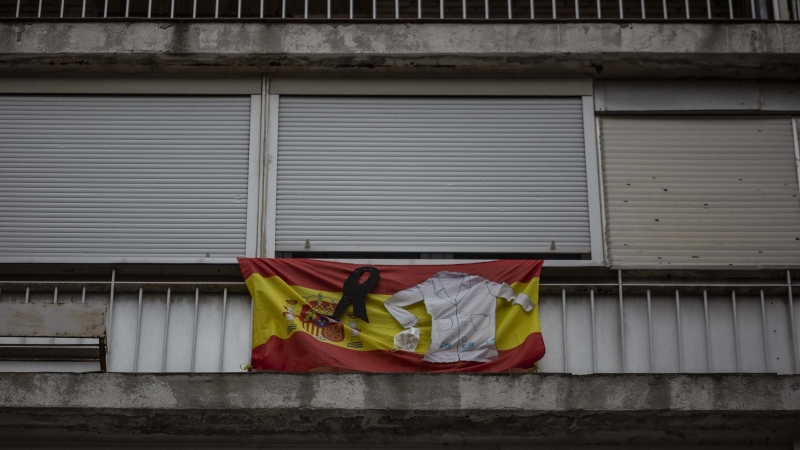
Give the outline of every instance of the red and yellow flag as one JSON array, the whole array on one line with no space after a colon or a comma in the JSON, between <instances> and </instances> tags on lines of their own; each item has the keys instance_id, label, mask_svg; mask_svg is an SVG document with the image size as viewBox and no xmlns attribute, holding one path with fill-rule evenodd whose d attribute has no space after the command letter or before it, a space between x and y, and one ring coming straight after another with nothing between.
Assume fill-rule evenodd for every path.
<instances>
[{"instance_id":1,"label":"red and yellow flag","mask_svg":"<svg viewBox=\"0 0 800 450\"><path fill-rule=\"evenodd\" d=\"M251 367L256 370L300 372L313 371L409 372L493 372L530 370L545 354L538 313L538 288L542 261L501 260L481 263L445 265L378 265L381 279L366 299L369 323L355 316L351 305L338 320L330 318L342 296L342 284L359 265L304 259L242 259L238 262L254 301L253 336ZM420 331L419 343L414 351L396 350L393 337L406 328L394 317L384 305L385 301L400 292L416 292L413 288L434 279L441 273L454 274L492 286L505 286L493 290L497 296L485 301L493 302L496 321L494 338L490 341L496 348L496 358L483 362L460 360L449 362L434 362L423 359L432 347L432 319L428 311L436 307L427 299L403 307L406 311L417 318ZM435 282L431 286L432 291L447 301L448 290ZM460 284L449 294L455 299L464 295ZM499 295L518 299L513 302ZM474 315L470 325L487 322L475 322Z\"/></svg>"}]
</instances>

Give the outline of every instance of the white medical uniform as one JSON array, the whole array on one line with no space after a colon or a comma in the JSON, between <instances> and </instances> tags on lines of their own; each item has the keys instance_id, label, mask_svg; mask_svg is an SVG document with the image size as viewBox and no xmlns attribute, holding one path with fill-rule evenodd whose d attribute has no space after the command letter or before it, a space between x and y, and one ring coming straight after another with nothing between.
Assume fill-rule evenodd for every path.
<instances>
[{"instance_id":1,"label":"white medical uniform","mask_svg":"<svg viewBox=\"0 0 800 450\"><path fill-rule=\"evenodd\" d=\"M529 297L524 294L517 295L507 283L500 284L489 281L479 276L452 272L440 272L416 286L396 293L384 302L385 307L404 328L410 328L418 323L418 318L402 308L423 300L427 310L432 317L431 347L423 359L430 362L447 362L468 361L485 362L495 359L498 355L495 343L496 320L495 315L496 299L501 298L519 305L527 312L533 309L534 305Z\"/></svg>"}]
</instances>

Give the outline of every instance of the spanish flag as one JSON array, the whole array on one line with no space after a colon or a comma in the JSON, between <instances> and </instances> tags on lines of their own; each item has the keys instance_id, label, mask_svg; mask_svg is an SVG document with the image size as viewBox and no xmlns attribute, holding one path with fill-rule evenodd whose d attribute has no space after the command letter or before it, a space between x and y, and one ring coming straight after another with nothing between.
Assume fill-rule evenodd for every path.
<instances>
[{"instance_id":1,"label":"spanish flag","mask_svg":"<svg viewBox=\"0 0 800 450\"><path fill-rule=\"evenodd\" d=\"M502 260L478 263L443 265L378 265L379 281L366 298L367 321L350 306L337 318L332 317L342 296L343 284L359 265L304 259L270 259L240 258L239 265L254 302L251 368L255 370L296 372L315 371L388 372L486 372L529 371L545 354L538 313L538 288L542 261Z\"/></svg>"}]
</instances>

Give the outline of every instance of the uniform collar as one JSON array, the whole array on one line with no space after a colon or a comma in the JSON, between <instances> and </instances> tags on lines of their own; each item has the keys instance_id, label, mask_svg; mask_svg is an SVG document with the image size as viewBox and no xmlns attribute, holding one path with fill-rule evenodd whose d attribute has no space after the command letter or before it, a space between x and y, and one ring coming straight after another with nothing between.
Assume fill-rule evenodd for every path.
<instances>
[{"instance_id":1,"label":"uniform collar","mask_svg":"<svg viewBox=\"0 0 800 450\"><path fill-rule=\"evenodd\" d=\"M459 293L471 288L471 275L463 273L443 271L438 273L431 278L435 294L441 298L448 298L457 302L457 298ZM460 285L457 291L448 293L444 286L444 282L449 279L460 279Z\"/></svg>"}]
</instances>

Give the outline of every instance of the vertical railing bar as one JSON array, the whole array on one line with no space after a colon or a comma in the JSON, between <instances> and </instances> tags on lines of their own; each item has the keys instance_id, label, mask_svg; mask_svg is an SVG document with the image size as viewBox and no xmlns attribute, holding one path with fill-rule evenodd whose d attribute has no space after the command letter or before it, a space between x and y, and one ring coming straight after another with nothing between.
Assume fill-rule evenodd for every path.
<instances>
[{"instance_id":1,"label":"vertical railing bar","mask_svg":"<svg viewBox=\"0 0 800 450\"><path fill-rule=\"evenodd\" d=\"M595 306L594 289L590 289L590 294L591 317L592 331L592 357L593 373L597 373L597 344L596 327L595 310Z\"/></svg>"},{"instance_id":2,"label":"vertical railing bar","mask_svg":"<svg viewBox=\"0 0 800 450\"><path fill-rule=\"evenodd\" d=\"M770 374L770 362L768 336L766 315L765 308L765 301L763 288L760 292L761 307L762 325L764 343L765 365L765 372Z\"/></svg>"},{"instance_id":3,"label":"vertical railing bar","mask_svg":"<svg viewBox=\"0 0 800 450\"><path fill-rule=\"evenodd\" d=\"M27 304L29 303L30 295L30 288L27 286L26 285L25 298L24 303ZM24 344L27 342L27 338L23 337L20 340L21 343Z\"/></svg>"},{"instance_id":4,"label":"vertical railing bar","mask_svg":"<svg viewBox=\"0 0 800 450\"><path fill-rule=\"evenodd\" d=\"M308 0L304 0L304 19L308 19Z\"/></svg>"},{"instance_id":5,"label":"vertical railing bar","mask_svg":"<svg viewBox=\"0 0 800 450\"><path fill-rule=\"evenodd\" d=\"M645 19L646 17L645 4L645 0L641 0L641 11L642 19Z\"/></svg>"},{"instance_id":6,"label":"vertical railing bar","mask_svg":"<svg viewBox=\"0 0 800 450\"><path fill-rule=\"evenodd\" d=\"M241 18L242 16L242 0L238 0L237 18Z\"/></svg>"},{"instance_id":7,"label":"vertical railing bar","mask_svg":"<svg viewBox=\"0 0 800 450\"><path fill-rule=\"evenodd\" d=\"M53 304L57 304L58 300L58 286L55 286L54 290L53 303ZM55 342L53 337L49 338L49 343L52 344Z\"/></svg>"},{"instance_id":8,"label":"vertical railing bar","mask_svg":"<svg viewBox=\"0 0 800 450\"><path fill-rule=\"evenodd\" d=\"M167 292L166 301L166 309L164 331L164 338L162 360L162 372L166 372L166 368L168 349L168 342L169 324L170 310L171 292L171 288L168 288Z\"/></svg>"},{"instance_id":9,"label":"vertical railing bar","mask_svg":"<svg viewBox=\"0 0 800 450\"><path fill-rule=\"evenodd\" d=\"M222 310L221 329L220 349L219 368L219 372L223 372L223 367L225 336L226 307L227 299L227 287L223 291L223 301Z\"/></svg>"},{"instance_id":10,"label":"vertical railing bar","mask_svg":"<svg viewBox=\"0 0 800 450\"><path fill-rule=\"evenodd\" d=\"M733 1L734 0L728 0L729 10L729 18L732 19L734 18Z\"/></svg>"},{"instance_id":11,"label":"vertical railing bar","mask_svg":"<svg viewBox=\"0 0 800 450\"><path fill-rule=\"evenodd\" d=\"M788 295L790 318L790 323L792 335L792 342L793 354L795 370L795 374L800 374L800 352L798 352L797 333L794 313L793 300L793 295L791 281L791 275L789 270L787 270L787 279Z\"/></svg>"},{"instance_id":12,"label":"vertical railing bar","mask_svg":"<svg viewBox=\"0 0 800 450\"><path fill-rule=\"evenodd\" d=\"M602 11L601 4L601 0L597 0L597 17L598 19L602 18Z\"/></svg>"},{"instance_id":13,"label":"vertical railing bar","mask_svg":"<svg viewBox=\"0 0 800 450\"><path fill-rule=\"evenodd\" d=\"M467 11L466 0L462 0L462 18L465 19L467 18Z\"/></svg>"},{"instance_id":14,"label":"vertical railing bar","mask_svg":"<svg viewBox=\"0 0 800 450\"><path fill-rule=\"evenodd\" d=\"M398 19L399 19L399 0L395 0L395 18Z\"/></svg>"},{"instance_id":15,"label":"vertical railing bar","mask_svg":"<svg viewBox=\"0 0 800 450\"><path fill-rule=\"evenodd\" d=\"M663 10L663 17L664 19L668 19L667 2L666 0L662 0Z\"/></svg>"},{"instance_id":16,"label":"vertical railing bar","mask_svg":"<svg viewBox=\"0 0 800 450\"><path fill-rule=\"evenodd\" d=\"M621 340L620 342L621 352L622 373L626 373L625 370L626 355L625 354L625 344L624 321L624 313L623 292L622 271L618 270L619 301L620 330L620 334Z\"/></svg>"},{"instance_id":17,"label":"vertical railing bar","mask_svg":"<svg viewBox=\"0 0 800 450\"><path fill-rule=\"evenodd\" d=\"M148 10L147 17L150 18L151 18L152 4L152 0L148 0Z\"/></svg>"},{"instance_id":18,"label":"vertical railing bar","mask_svg":"<svg viewBox=\"0 0 800 450\"><path fill-rule=\"evenodd\" d=\"M377 0L373 0L372 4L373 6L373 19L376 19L377 17Z\"/></svg>"},{"instance_id":19,"label":"vertical railing bar","mask_svg":"<svg viewBox=\"0 0 800 450\"><path fill-rule=\"evenodd\" d=\"M619 14L621 19L625 18L624 17L624 11L623 4L623 0L619 0Z\"/></svg>"},{"instance_id":20,"label":"vertical railing bar","mask_svg":"<svg viewBox=\"0 0 800 450\"><path fill-rule=\"evenodd\" d=\"M422 19L422 0L418 0L418 18Z\"/></svg>"},{"instance_id":21,"label":"vertical railing bar","mask_svg":"<svg viewBox=\"0 0 800 450\"><path fill-rule=\"evenodd\" d=\"M219 17L219 0L215 0L215 15L214 17L215 19Z\"/></svg>"},{"instance_id":22,"label":"vertical railing bar","mask_svg":"<svg viewBox=\"0 0 800 450\"><path fill-rule=\"evenodd\" d=\"M655 373L654 360L654 347L652 329L653 331L652 322L651 295L649 288L646 292L647 298L648 329L649 349L649 353L650 373Z\"/></svg>"},{"instance_id":23,"label":"vertical railing bar","mask_svg":"<svg viewBox=\"0 0 800 450\"><path fill-rule=\"evenodd\" d=\"M530 18L533 19L535 18L535 9L534 0L530 0Z\"/></svg>"},{"instance_id":24,"label":"vertical railing bar","mask_svg":"<svg viewBox=\"0 0 800 450\"><path fill-rule=\"evenodd\" d=\"M86 294L86 288L84 285L82 288L81 304L85 304ZM86 340L87 339L82 339L81 342L85 342Z\"/></svg>"},{"instance_id":25,"label":"vertical railing bar","mask_svg":"<svg viewBox=\"0 0 800 450\"><path fill-rule=\"evenodd\" d=\"M60 17L63 18L64 16L65 0L61 0Z\"/></svg>"},{"instance_id":26,"label":"vertical railing bar","mask_svg":"<svg viewBox=\"0 0 800 450\"><path fill-rule=\"evenodd\" d=\"M109 311L107 321L106 331L107 351L108 355L110 355L112 332L112 328L113 310L114 302L115 280L115 269L113 269L112 273L110 289L109 306Z\"/></svg>"},{"instance_id":27,"label":"vertical railing bar","mask_svg":"<svg viewBox=\"0 0 800 450\"><path fill-rule=\"evenodd\" d=\"M676 306L677 337L678 348L679 368L679 373L683 373L684 371L683 357L682 342L682 326L680 304L680 297L679 292L676 288L675 294Z\"/></svg>"},{"instance_id":28,"label":"vertical railing bar","mask_svg":"<svg viewBox=\"0 0 800 450\"><path fill-rule=\"evenodd\" d=\"M350 9L349 14L349 18L352 19L354 18L354 0L350 0L349 5Z\"/></svg>"},{"instance_id":29,"label":"vertical railing bar","mask_svg":"<svg viewBox=\"0 0 800 450\"><path fill-rule=\"evenodd\" d=\"M756 9L755 0L751 0L751 18L754 19L756 18Z\"/></svg>"},{"instance_id":30,"label":"vertical railing bar","mask_svg":"<svg viewBox=\"0 0 800 450\"><path fill-rule=\"evenodd\" d=\"M444 0L440 0L440 19L444 19ZM398 1L399 3L399 0Z\"/></svg>"},{"instance_id":31,"label":"vertical railing bar","mask_svg":"<svg viewBox=\"0 0 800 450\"><path fill-rule=\"evenodd\" d=\"M25 286L25 303L29 303L31 296L31 289L29 286ZM28 340L28 338L19 338L20 345L21 344L25 344Z\"/></svg>"},{"instance_id":32,"label":"vertical railing bar","mask_svg":"<svg viewBox=\"0 0 800 450\"><path fill-rule=\"evenodd\" d=\"M327 18L330 19L331 19L331 0L327 0Z\"/></svg>"},{"instance_id":33,"label":"vertical railing bar","mask_svg":"<svg viewBox=\"0 0 800 450\"><path fill-rule=\"evenodd\" d=\"M19 18L21 5L21 0L17 0L16 12L15 17L18 18ZM87 0L84 0L84 12L85 10L85 1Z\"/></svg>"},{"instance_id":34,"label":"vertical railing bar","mask_svg":"<svg viewBox=\"0 0 800 450\"><path fill-rule=\"evenodd\" d=\"M86 296L86 288L84 285L82 288L81 304L85 304ZM80 342L84 342L87 340L85 339L84 339Z\"/></svg>"},{"instance_id":35,"label":"vertical railing bar","mask_svg":"<svg viewBox=\"0 0 800 450\"><path fill-rule=\"evenodd\" d=\"M105 0L104 3L104 12L103 17L106 18L107 18L108 8L108 0Z\"/></svg>"},{"instance_id":36,"label":"vertical railing bar","mask_svg":"<svg viewBox=\"0 0 800 450\"><path fill-rule=\"evenodd\" d=\"M740 348L738 328L738 321L737 312L736 297L735 290L732 290L732 302L733 320L734 332L735 354L736 367L737 373L741 373L740 352Z\"/></svg>"},{"instance_id":37,"label":"vertical railing bar","mask_svg":"<svg viewBox=\"0 0 800 450\"><path fill-rule=\"evenodd\" d=\"M43 0L39 0L38 12L37 17L41 18L42 10L42 4Z\"/></svg>"},{"instance_id":38,"label":"vertical railing bar","mask_svg":"<svg viewBox=\"0 0 800 450\"><path fill-rule=\"evenodd\" d=\"M123 17L128 18L129 16L129 12L130 0L126 0L125 12L125 16Z\"/></svg>"},{"instance_id":39,"label":"vertical railing bar","mask_svg":"<svg viewBox=\"0 0 800 450\"><path fill-rule=\"evenodd\" d=\"M175 0L171 0L171 5L170 18L174 18L175 8ZM85 3L85 0L84 1Z\"/></svg>"},{"instance_id":40,"label":"vertical railing bar","mask_svg":"<svg viewBox=\"0 0 800 450\"><path fill-rule=\"evenodd\" d=\"M195 372L195 360L197 332L198 322L199 296L199 287L196 287L195 296L194 322L193 337L192 341L191 368L191 372Z\"/></svg>"},{"instance_id":41,"label":"vertical railing bar","mask_svg":"<svg viewBox=\"0 0 800 450\"><path fill-rule=\"evenodd\" d=\"M575 0L575 18L578 19L580 18L579 4L579 0Z\"/></svg>"},{"instance_id":42,"label":"vertical railing bar","mask_svg":"<svg viewBox=\"0 0 800 450\"><path fill-rule=\"evenodd\" d=\"M703 291L704 305L704 310L705 328L706 340L707 362L707 369L708 373L712 373L712 356L710 338L710 326L709 319L708 304L707 291L705 290Z\"/></svg>"},{"instance_id":43,"label":"vertical railing bar","mask_svg":"<svg viewBox=\"0 0 800 450\"><path fill-rule=\"evenodd\" d=\"M512 9L512 0L508 0L508 18L511 19L513 18Z\"/></svg>"},{"instance_id":44,"label":"vertical railing bar","mask_svg":"<svg viewBox=\"0 0 800 450\"><path fill-rule=\"evenodd\" d=\"M568 373L568 360L567 337L567 330L566 323L567 325L566 313L567 315L566 306L566 290L562 288L562 334L564 353L564 373Z\"/></svg>"},{"instance_id":45,"label":"vertical railing bar","mask_svg":"<svg viewBox=\"0 0 800 450\"><path fill-rule=\"evenodd\" d=\"M254 316L254 299L251 295L250 321L249 319L249 332L248 336L249 344L247 348L252 349L252 343ZM248 356L249 361L252 355L252 351L250 349Z\"/></svg>"},{"instance_id":46,"label":"vertical railing bar","mask_svg":"<svg viewBox=\"0 0 800 450\"><path fill-rule=\"evenodd\" d=\"M712 0L706 0L707 6L707 15L710 20L712 18L711 1Z\"/></svg>"},{"instance_id":47,"label":"vertical railing bar","mask_svg":"<svg viewBox=\"0 0 800 450\"><path fill-rule=\"evenodd\" d=\"M282 10L281 16L282 18L286 18L286 0L282 0L282 7L281 12ZM196 3L197 0L195 0Z\"/></svg>"},{"instance_id":48,"label":"vertical railing bar","mask_svg":"<svg viewBox=\"0 0 800 450\"><path fill-rule=\"evenodd\" d=\"M685 2L686 18L689 19L690 17L690 9L689 0L685 0Z\"/></svg>"},{"instance_id":49,"label":"vertical railing bar","mask_svg":"<svg viewBox=\"0 0 800 450\"><path fill-rule=\"evenodd\" d=\"M260 3L260 12L259 14L260 18L264 18L264 4L265 0L261 0Z\"/></svg>"},{"instance_id":50,"label":"vertical railing bar","mask_svg":"<svg viewBox=\"0 0 800 450\"><path fill-rule=\"evenodd\" d=\"M489 10L489 0L485 0L485 18L488 19L489 19L490 15Z\"/></svg>"},{"instance_id":51,"label":"vertical railing bar","mask_svg":"<svg viewBox=\"0 0 800 450\"><path fill-rule=\"evenodd\" d=\"M552 0L552 18L555 19L557 18L556 7L556 0ZM487 11L488 9L488 0L487 1Z\"/></svg>"},{"instance_id":52,"label":"vertical railing bar","mask_svg":"<svg viewBox=\"0 0 800 450\"><path fill-rule=\"evenodd\" d=\"M133 373L136 373L138 370L138 365L139 353L141 330L142 301L143 292L143 288L141 286L139 290L138 301L138 307L136 327L136 337L134 353L134 358Z\"/></svg>"}]
</instances>

